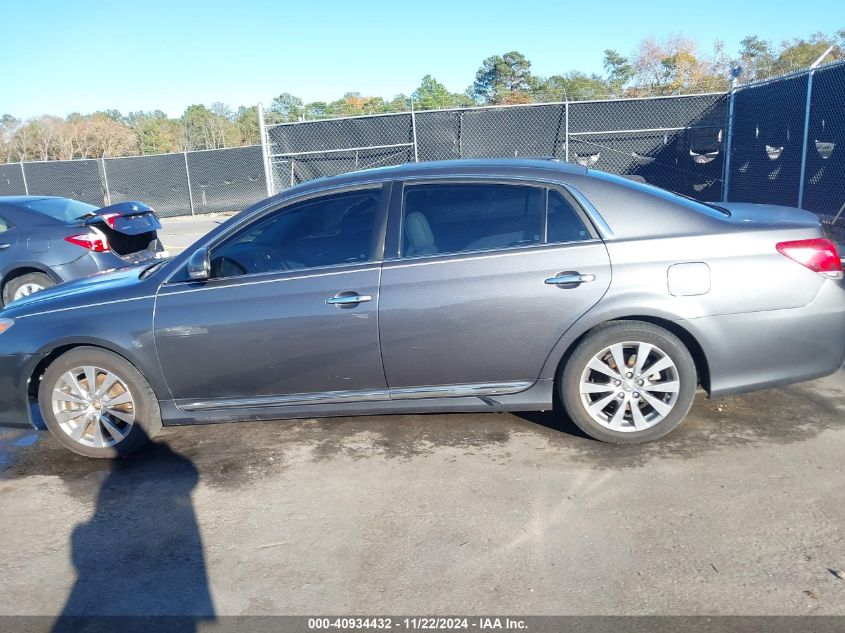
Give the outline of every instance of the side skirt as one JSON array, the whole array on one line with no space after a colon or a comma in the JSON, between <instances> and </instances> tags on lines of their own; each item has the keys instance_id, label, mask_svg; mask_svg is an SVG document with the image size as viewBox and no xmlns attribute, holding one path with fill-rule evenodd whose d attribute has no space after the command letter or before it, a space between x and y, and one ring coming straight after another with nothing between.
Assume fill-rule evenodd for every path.
<instances>
[{"instance_id":1,"label":"side skirt","mask_svg":"<svg viewBox=\"0 0 845 633\"><path fill-rule=\"evenodd\" d=\"M525 390L512 394L452 397L421 397L387 400L354 401L314 404L294 404L271 406L253 406L217 408L202 408L189 411L179 407L175 400L160 401L163 424L167 426L237 422L349 416L424 413L449 413L547 410L552 407L553 379L541 379Z\"/></svg>"}]
</instances>

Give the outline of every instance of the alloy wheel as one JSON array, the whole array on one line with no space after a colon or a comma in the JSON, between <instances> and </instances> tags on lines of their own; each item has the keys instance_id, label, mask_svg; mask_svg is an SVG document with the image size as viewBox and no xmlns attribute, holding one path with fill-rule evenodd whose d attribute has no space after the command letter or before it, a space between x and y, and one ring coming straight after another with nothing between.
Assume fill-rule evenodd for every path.
<instances>
[{"instance_id":1,"label":"alloy wheel","mask_svg":"<svg viewBox=\"0 0 845 633\"><path fill-rule=\"evenodd\" d=\"M75 368L62 374L53 389L51 397L53 412L60 427L70 438L82 445L97 448L111 447L123 440L130 432L135 422L135 402L127 384L115 373L93 366L84 366Z\"/></svg>"},{"instance_id":2,"label":"alloy wheel","mask_svg":"<svg viewBox=\"0 0 845 633\"><path fill-rule=\"evenodd\" d=\"M657 346L649 343L634 341L628 341L610 345L594 356L587 364L580 378L579 386L582 403L590 417L604 427L614 431L635 432L650 428L661 422L673 409L678 400L681 387L678 369L671 357Z\"/></svg>"},{"instance_id":3,"label":"alloy wheel","mask_svg":"<svg viewBox=\"0 0 845 633\"><path fill-rule=\"evenodd\" d=\"M44 290L43 286L33 283L27 283L17 288L13 296L13 300L16 301L23 298Z\"/></svg>"}]
</instances>

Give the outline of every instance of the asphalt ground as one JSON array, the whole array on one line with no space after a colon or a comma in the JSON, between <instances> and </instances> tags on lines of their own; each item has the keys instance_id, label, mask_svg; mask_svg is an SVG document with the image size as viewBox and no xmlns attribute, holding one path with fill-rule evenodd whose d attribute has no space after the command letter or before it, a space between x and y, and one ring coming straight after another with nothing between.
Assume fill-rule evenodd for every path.
<instances>
[{"instance_id":1,"label":"asphalt ground","mask_svg":"<svg viewBox=\"0 0 845 633\"><path fill-rule=\"evenodd\" d=\"M167 428L146 450L114 462L88 460L65 451L47 433L3 431L0 440L0 614L185 614L206 616L280 614L691 614L845 615L845 473L845 371L835 375L812 383L712 401L699 396L687 422L664 440L642 446L612 446L587 439L563 417L553 413L377 416Z\"/></svg>"}]
</instances>

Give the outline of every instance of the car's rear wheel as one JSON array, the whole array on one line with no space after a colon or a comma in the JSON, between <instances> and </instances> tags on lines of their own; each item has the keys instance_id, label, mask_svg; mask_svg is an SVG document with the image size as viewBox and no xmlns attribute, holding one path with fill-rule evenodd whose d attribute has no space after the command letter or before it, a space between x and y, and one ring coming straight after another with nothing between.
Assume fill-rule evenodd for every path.
<instances>
[{"instance_id":1,"label":"car's rear wheel","mask_svg":"<svg viewBox=\"0 0 845 633\"><path fill-rule=\"evenodd\" d=\"M586 336L572 353L560 378L560 394L567 412L578 427L593 438L614 443L640 443L660 438L678 426L686 416L693 402L697 383L695 363L689 351L680 339L667 330L649 323L637 321L617 321L600 326Z\"/></svg>"},{"instance_id":2,"label":"car's rear wheel","mask_svg":"<svg viewBox=\"0 0 845 633\"><path fill-rule=\"evenodd\" d=\"M47 274L36 272L28 273L12 279L5 284L3 290L3 305L7 305L12 302L48 288L54 286L55 282Z\"/></svg>"},{"instance_id":3,"label":"car's rear wheel","mask_svg":"<svg viewBox=\"0 0 845 633\"><path fill-rule=\"evenodd\" d=\"M108 458L126 454L140 447L161 429L160 411L157 399L143 375L125 359L109 351L91 347L79 347L71 350L56 359L45 371L39 389L39 404L42 415L49 429L59 442L74 452L88 457Z\"/></svg>"}]
</instances>

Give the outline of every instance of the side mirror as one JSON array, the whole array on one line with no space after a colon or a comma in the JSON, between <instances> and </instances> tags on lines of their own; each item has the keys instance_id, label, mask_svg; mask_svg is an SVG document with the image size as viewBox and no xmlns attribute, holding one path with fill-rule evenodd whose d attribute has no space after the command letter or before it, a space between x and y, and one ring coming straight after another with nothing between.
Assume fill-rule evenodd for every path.
<instances>
[{"instance_id":1,"label":"side mirror","mask_svg":"<svg viewBox=\"0 0 845 633\"><path fill-rule=\"evenodd\" d=\"M208 248L201 248L193 253L188 260L187 265L187 270L189 277L192 281L205 281L209 279L211 270L210 259L210 253Z\"/></svg>"}]
</instances>

